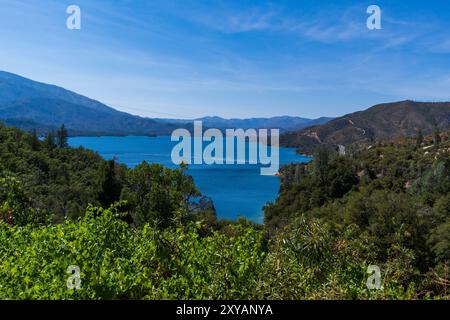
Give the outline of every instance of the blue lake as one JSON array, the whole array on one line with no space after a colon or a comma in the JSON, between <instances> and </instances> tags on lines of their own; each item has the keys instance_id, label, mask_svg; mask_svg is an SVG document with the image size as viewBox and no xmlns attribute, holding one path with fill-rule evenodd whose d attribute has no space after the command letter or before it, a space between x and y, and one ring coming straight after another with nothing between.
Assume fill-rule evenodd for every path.
<instances>
[{"instance_id":1,"label":"blue lake","mask_svg":"<svg viewBox=\"0 0 450 320\"><path fill-rule=\"evenodd\" d=\"M215 164L211 165L202 164L198 165L190 164L188 171L199 190L205 195L212 198L216 209L218 218L234 220L241 216L258 223L263 223L263 214L262 207L267 203L275 200L279 190L279 177L260 175L260 165L247 164L243 165L219 165ZM150 163L158 163L171 168L177 167L171 160L172 148L178 143L171 141L169 136L153 137L126 136L128 137L74 137L69 139L69 144L74 147L81 146L96 151L106 159L116 158L117 161L133 167L145 160ZM296 154L294 148L280 148L280 166L284 164L309 161L309 158Z\"/></svg>"}]
</instances>

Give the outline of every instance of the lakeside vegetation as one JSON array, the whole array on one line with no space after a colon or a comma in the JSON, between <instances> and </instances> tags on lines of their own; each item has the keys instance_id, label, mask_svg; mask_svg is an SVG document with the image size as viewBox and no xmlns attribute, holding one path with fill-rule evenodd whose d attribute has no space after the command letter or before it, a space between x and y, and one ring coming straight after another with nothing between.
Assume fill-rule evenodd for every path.
<instances>
[{"instance_id":1,"label":"lakeside vegetation","mask_svg":"<svg viewBox=\"0 0 450 320\"><path fill-rule=\"evenodd\" d=\"M368 148L348 148L346 156L341 156L324 146L318 148L311 163L290 165L282 168L280 193L277 201L265 207L265 224L261 226L242 220L231 223L217 220L211 200L201 195L183 168L172 170L159 165L143 163L133 169L103 159L97 154L83 148L68 148L64 128L40 141L35 135L0 125L0 298L5 299L415 299L448 299L450 246L450 134L436 132L430 136L379 142ZM366 284L368 265L379 265L382 278L382 290L369 290ZM81 272L81 290L67 289L67 267L77 265Z\"/></svg>"}]
</instances>

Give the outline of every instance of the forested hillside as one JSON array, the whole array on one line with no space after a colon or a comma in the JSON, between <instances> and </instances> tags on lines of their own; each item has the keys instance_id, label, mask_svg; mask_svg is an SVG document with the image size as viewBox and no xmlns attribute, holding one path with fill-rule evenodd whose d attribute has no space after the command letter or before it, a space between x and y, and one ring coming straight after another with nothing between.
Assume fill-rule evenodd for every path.
<instances>
[{"instance_id":1,"label":"forested hillside","mask_svg":"<svg viewBox=\"0 0 450 320\"><path fill-rule=\"evenodd\" d=\"M131 169L103 159L89 150L67 148L65 127L41 141L34 135L0 125L0 298L17 299L361 299L448 298L448 264L450 248L450 142L448 133L414 139L380 143L368 149L349 150L346 156L338 156L325 147L318 148L314 161L308 164L293 164L282 169L282 184L278 200L265 208L266 222L263 227L243 220L231 224L216 220L212 204L200 195L184 168L173 170L145 163ZM368 265L376 265L380 267L382 288L368 289ZM70 265L80 267L81 284L79 289L67 287L68 269Z\"/></svg>"},{"instance_id":2,"label":"forested hillside","mask_svg":"<svg viewBox=\"0 0 450 320\"><path fill-rule=\"evenodd\" d=\"M448 265L450 258L450 132L442 134L437 131L432 135L424 137L420 134L413 138L404 138L382 141L364 148L356 147L350 148L345 156L341 156L325 145L321 145L315 150L314 162L307 164L294 164L284 167L281 174L282 182L280 193L276 202L265 207L265 224L269 231L275 233L287 226L289 228L292 220L301 217L305 219L319 219L321 223L328 226L333 234L351 239L359 239L368 245L365 257L379 261L400 274L406 282L417 280L416 284L421 290L439 292L439 286L445 287L449 286ZM392 265L391 259L400 259L397 265Z\"/></svg>"},{"instance_id":3,"label":"forested hillside","mask_svg":"<svg viewBox=\"0 0 450 320\"><path fill-rule=\"evenodd\" d=\"M365 110L356 112L339 117L324 124L310 127L281 136L280 144L284 146L298 147L300 151L308 153L312 152L317 145L326 144L330 146L343 145L348 145L356 143L364 144L368 144L381 139L391 139L399 137L414 136L421 130L423 134L430 134L437 130L445 131L450 129L450 103L446 102L417 102L408 100L398 102L379 104Z\"/></svg>"},{"instance_id":4,"label":"forested hillside","mask_svg":"<svg viewBox=\"0 0 450 320\"><path fill-rule=\"evenodd\" d=\"M43 141L39 140L35 134L0 125L0 199L3 203L3 214L8 214L14 224L19 223L15 214L22 215L24 210L28 210L29 214L23 217L25 224L29 221L46 222L60 222L67 218L77 218L83 215L89 204L107 207L118 201L127 201L127 210L130 221L134 224L142 223L143 219L149 220L151 215L157 217L166 214L164 219L171 220L176 213L182 217L197 210L207 202L196 189L190 176L185 175L183 169L171 170L160 165L143 163L135 168L130 169L113 161L106 161L96 153L81 147L76 149L67 146L67 132L64 126L55 132L47 135ZM10 193L11 188L16 192ZM157 223L166 223L164 220Z\"/></svg>"}]
</instances>

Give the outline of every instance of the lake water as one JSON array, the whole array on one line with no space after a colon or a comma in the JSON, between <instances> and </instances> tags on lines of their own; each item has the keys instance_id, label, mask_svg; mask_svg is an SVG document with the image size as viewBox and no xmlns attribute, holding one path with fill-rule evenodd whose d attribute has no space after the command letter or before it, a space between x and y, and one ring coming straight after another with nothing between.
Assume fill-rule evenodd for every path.
<instances>
[{"instance_id":1,"label":"lake water","mask_svg":"<svg viewBox=\"0 0 450 320\"><path fill-rule=\"evenodd\" d=\"M215 206L218 218L234 220L241 216L258 223L263 223L263 214L262 207L267 203L275 200L279 190L279 178L275 176L266 176L260 175L260 165L247 164L243 165L205 165L192 165L188 169L188 174L192 175L195 183L199 190L205 195L212 198ZM143 137L129 136L127 137L74 137L69 139L69 144L74 147L81 146L96 151L106 159L116 158L117 161L133 167L145 160L149 163L158 163L171 168L177 167L171 160L171 150L178 142L172 142L168 136L156 137ZM294 148L280 148L280 166L287 163L309 161L309 158L296 154Z\"/></svg>"}]
</instances>

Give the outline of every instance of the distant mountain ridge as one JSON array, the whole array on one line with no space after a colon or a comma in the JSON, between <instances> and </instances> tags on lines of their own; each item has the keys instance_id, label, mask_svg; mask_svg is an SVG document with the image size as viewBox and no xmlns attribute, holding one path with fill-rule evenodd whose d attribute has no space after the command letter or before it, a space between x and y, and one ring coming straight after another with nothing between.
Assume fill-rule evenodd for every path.
<instances>
[{"instance_id":1,"label":"distant mountain ridge","mask_svg":"<svg viewBox=\"0 0 450 320\"><path fill-rule=\"evenodd\" d=\"M299 117L287 116L276 116L278 117L264 118L258 118L238 119L234 118L230 119L226 119L219 117L205 117L198 119L203 121L204 124L209 127L220 128L240 128L244 129L253 128L280 128L282 132L296 130L306 127L319 124L323 124L334 118L323 117L316 119L308 119Z\"/></svg>"},{"instance_id":2,"label":"distant mountain ridge","mask_svg":"<svg viewBox=\"0 0 450 320\"><path fill-rule=\"evenodd\" d=\"M309 152L316 146L322 143L330 145L346 145L357 142L369 142L373 140L386 139L403 136L410 136L417 135L420 129L423 134L431 134L436 128L442 131L450 129L450 102L418 102L407 100L398 102L379 104L372 107L366 110L348 114L330 121L325 124L308 127L298 131L287 133L281 137L281 144L284 146L297 147L302 151Z\"/></svg>"},{"instance_id":3,"label":"distant mountain ridge","mask_svg":"<svg viewBox=\"0 0 450 320\"><path fill-rule=\"evenodd\" d=\"M172 131L178 128L192 129L192 120L162 119L154 119L137 116L122 112L97 101L57 86L34 81L8 72L0 71L0 121L26 130L35 129L43 133L58 127L64 123L69 130L70 135L170 135ZM243 119L225 119L217 117L203 117L204 127L225 128L280 128L282 132L299 129L311 125L328 121L328 117L313 120L297 117L286 117Z\"/></svg>"},{"instance_id":4,"label":"distant mountain ridge","mask_svg":"<svg viewBox=\"0 0 450 320\"><path fill-rule=\"evenodd\" d=\"M192 120L182 119L156 119L154 120L176 123L192 123L193 120L202 121L204 128L217 128L222 130L229 128L231 129L236 128L248 129L253 128L258 129L263 128L272 129L279 128L281 132L287 132L304 128L312 125L323 124L333 119L329 117L323 117L315 119L311 119L293 116L278 116L266 118L259 117L257 118L247 118L243 119L237 118L232 118L228 119L216 116L207 116L205 117L197 118Z\"/></svg>"}]
</instances>

